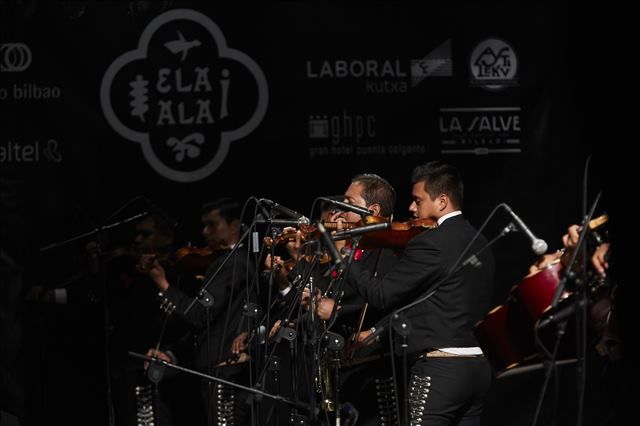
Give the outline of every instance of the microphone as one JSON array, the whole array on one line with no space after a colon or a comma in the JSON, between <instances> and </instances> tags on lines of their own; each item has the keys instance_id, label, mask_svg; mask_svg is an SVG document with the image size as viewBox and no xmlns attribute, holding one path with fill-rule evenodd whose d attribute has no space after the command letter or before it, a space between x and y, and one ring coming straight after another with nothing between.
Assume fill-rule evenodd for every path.
<instances>
[{"instance_id":1,"label":"microphone","mask_svg":"<svg viewBox=\"0 0 640 426\"><path fill-rule=\"evenodd\" d=\"M350 229L337 232L330 237L334 240L342 240L353 237L362 235L371 232L379 231L387 229L391 226L389 222L383 222L381 223L372 224L370 225L366 225Z\"/></svg>"},{"instance_id":2,"label":"microphone","mask_svg":"<svg viewBox=\"0 0 640 426\"><path fill-rule=\"evenodd\" d=\"M512 217L516 224L527 236L531 240L532 244L532 248L533 252L537 255L542 255L547 251L548 247L547 243L543 240L536 237L523 221L513 211L506 203L502 204L507 211Z\"/></svg>"},{"instance_id":3,"label":"microphone","mask_svg":"<svg viewBox=\"0 0 640 426\"><path fill-rule=\"evenodd\" d=\"M585 304L585 300L579 300L581 301L571 303L571 305L561 309L556 312L551 314L542 320L538 324L538 328L543 328L547 326L552 323L556 323L561 321L573 314L578 308L582 308Z\"/></svg>"},{"instance_id":4,"label":"microphone","mask_svg":"<svg viewBox=\"0 0 640 426\"><path fill-rule=\"evenodd\" d=\"M353 212L360 215L369 216L373 216L373 211L368 209L344 202L331 199L327 197L317 197L321 200L339 207L344 211L348 211Z\"/></svg>"},{"instance_id":5,"label":"microphone","mask_svg":"<svg viewBox=\"0 0 640 426\"><path fill-rule=\"evenodd\" d=\"M267 205L271 209L290 218L296 219L300 225L300 223L309 224L309 219L303 215L293 210L279 204L271 200L265 198L261 198L260 203Z\"/></svg>"},{"instance_id":6,"label":"microphone","mask_svg":"<svg viewBox=\"0 0 640 426\"><path fill-rule=\"evenodd\" d=\"M342 257L340 254L331 237L327 232L324 226L321 222L317 222L317 228L322 236L325 245L329 251L330 254L336 267L339 268L342 261Z\"/></svg>"},{"instance_id":7,"label":"microphone","mask_svg":"<svg viewBox=\"0 0 640 426\"><path fill-rule=\"evenodd\" d=\"M289 219L268 219L270 218L265 219L261 214L256 215L255 224L270 224L276 226L281 226L285 227L288 226L293 227L297 227L303 224L308 224L308 219L305 217L300 218L299 220Z\"/></svg>"}]
</instances>

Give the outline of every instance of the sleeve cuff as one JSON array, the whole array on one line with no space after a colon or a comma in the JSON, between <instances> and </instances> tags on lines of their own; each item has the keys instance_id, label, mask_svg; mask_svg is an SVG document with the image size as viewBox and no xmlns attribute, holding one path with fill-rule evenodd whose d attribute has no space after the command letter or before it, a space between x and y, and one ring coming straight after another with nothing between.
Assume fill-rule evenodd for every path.
<instances>
[{"instance_id":1,"label":"sleeve cuff","mask_svg":"<svg viewBox=\"0 0 640 426\"><path fill-rule=\"evenodd\" d=\"M293 285L289 284L288 287L282 290L279 290L280 295L283 297L287 295L291 290Z\"/></svg>"}]
</instances>

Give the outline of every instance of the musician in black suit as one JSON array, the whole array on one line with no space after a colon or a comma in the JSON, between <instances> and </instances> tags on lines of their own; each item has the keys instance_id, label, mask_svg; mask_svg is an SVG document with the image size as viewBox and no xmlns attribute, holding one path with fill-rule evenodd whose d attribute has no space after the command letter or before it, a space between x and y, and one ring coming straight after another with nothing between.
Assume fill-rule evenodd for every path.
<instances>
[{"instance_id":1,"label":"musician in black suit","mask_svg":"<svg viewBox=\"0 0 640 426\"><path fill-rule=\"evenodd\" d=\"M323 330L342 335L347 343L347 355L340 369L340 399L344 408L343 418L347 424L357 411L358 425L371 425L389 422L389 411L395 412L393 406L395 397L389 384L391 375L388 359L382 357L383 348L377 347L360 348L352 353L348 343L354 333L359 334L361 329L367 329L381 319L384 313L374 308L367 306L361 296L349 286L342 285L335 279L338 274L326 263L321 270L321 278L316 284L315 304L317 317L323 324ZM383 178L375 174L364 173L353 176L343 196L332 196L331 199L369 210L377 217L391 220L396 200L395 188ZM344 253L354 250L352 263L358 263L361 271L366 271L371 276L382 277L392 266L395 261L392 251L384 248L355 248L341 240L336 242L339 249L345 247ZM359 214L328 203L322 206L321 219L326 223L356 224L363 220ZM306 269L308 265L304 258L300 258L296 266L289 275L289 281ZM292 258L296 258L299 244L287 244ZM302 303L308 310L310 299L310 291L304 290ZM337 384L331 383L328 387L332 392ZM283 261L276 256L275 263L280 265ZM332 396L325 396L328 400L332 400ZM314 369L303 366L307 370Z\"/></svg>"},{"instance_id":2,"label":"musician in black suit","mask_svg":"<svg viewBox=\"0 0 640 426\"><path fill-rule=\"evenodd\" d=\"M204 282L212 280L207 289L212 304L207 309L204 303L196 302L185 316L185 311L194 300L168 281L161 266L153 258L145 257L140 264L140 269L147 271L160 291L161 304L175 306L174 314L184 320L196 330L195 349L195 369L228 380L247 384L248 363L240 364L230 364L231 352L231 344L244 320L243 307L247 301L247 289L253 278L255 269L254 262L247 255L246 245L239 241L241 230L240 214L241 210L238 202L226 197L204 205L202 210L203 234L209 247L224 252L211 263L206 272ZM232 423L238 425L249 423L250 407L246 404L248 396L245 392L238 393L234 388L217 383L206 382L202 384L205 403L210 413L209 419L212 424ZM160 351L150 350L148 355L155 355L167 361L175 362L172 354ZM227 255L237 244L241 244L227 261Z\"/></svg>"},{"instance_id":3,"label":"musician in black suit","mask_svg":"<svg viewBox=\"0 0 640 426\"><path fill-rule=\"evenodd\" d=\"M346 356L340 372L340 398L344 404L351 403L358 412L358 425L366 426L392 422L395 412L395 395L390 384L392 376L388 357L384 357L384 348L380 347L352 348L352 338L360 334L361 330L368 329L384 316L384 312L374 307L367 305L365 300L350 286L341 285L342 291L332 293L326 297L319 298L316 303L318 316L321 320L329 320L334 309L335 301L339 300L339 307L331 324L330 331L341 334L347 343L345 352ZM374 216L392 220L396 199L395 190L391 184L380 176L370 173L362 173L354 176L344 194L343 202L372 211ZM353 263L359 265L359 271L365 271L371 277L383 277L394 265L396 257L391 250L383 247L362 249L358 247L353 255ZM356 212L338 210L329 220L343 220L347 223L356 223L362 219ZM349 418L349 410L345 409L344 418ZM347 251L353 249L350 242L346 246ZM337 244L345 244L343 240Z\"/></svg>"},{"instance_id":4,"label":"musician in black suit","mask_svg":"<svg viewBox=\"0 0 640 426\"><path fill-rule=\"evenodd\" d=\"M409 209L416 218L430 218L437 221L438 227L420 233L407 244L403 254L391 271L381 279L373 278L355 262L347 281L371 306L388 311L400 308L433 291L430 297L404 312L413 327L407 341L411 361L411 377L408 393L411 424L448 425L479 425L483 400L491 385L492 371L472 333L473 325L490 309L494 264L492 255L488 249L478 255L479 261L458 269L457 261L471 243L468 254L475 253L488 243L481 235L471 245L477 230L462 216L463 184L460 174L453 166L439 162L430 162L415 168L413 175L412 202Z\"/></svg>"}]
</instances>

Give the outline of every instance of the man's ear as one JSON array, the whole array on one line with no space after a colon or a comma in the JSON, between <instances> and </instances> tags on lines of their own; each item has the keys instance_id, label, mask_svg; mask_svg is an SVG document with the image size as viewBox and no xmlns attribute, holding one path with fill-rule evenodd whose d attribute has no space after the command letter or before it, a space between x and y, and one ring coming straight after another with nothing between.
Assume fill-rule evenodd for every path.
<instances>
[{"instance_id":1,"label":"man's ear","mask_svg":"<svg viewBox=\"0 0 640 426\"><path fill-rule=\"evenodd\" d=\"M440 211L446 210L448 206L450 201L447 195L445 194L441 194L438 196L439 206Z\"/></svg>"},{"instance_id":2,"label":"man's ear","mask_svg":"<svg viewBox=\"0 0 640 426\"><path fill-rule=\"evenodd\" d=\"M374 213L374 216L380 216L381 207L380 207L379 203L374 203L366 207L370 210Z\"/></svg>"}]
</instances>

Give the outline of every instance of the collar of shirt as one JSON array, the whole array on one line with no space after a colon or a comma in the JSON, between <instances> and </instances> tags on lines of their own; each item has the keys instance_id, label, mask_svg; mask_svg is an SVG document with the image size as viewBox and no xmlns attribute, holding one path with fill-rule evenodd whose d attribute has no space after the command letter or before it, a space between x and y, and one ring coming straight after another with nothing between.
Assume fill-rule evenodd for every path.
<instances>
[{"instance_id":1,"label":"collar of shirt","mask_svg":"<svg viewBox=\"0 0 640 426\"><path fill-rule=\"evenodd\" d=\"M437 221L438 226L442 225L443 222L448 219L455 216L462 214L463 213L459 210L458 210L451 212L439 218Z\"/></svg>"}]
</instances>

